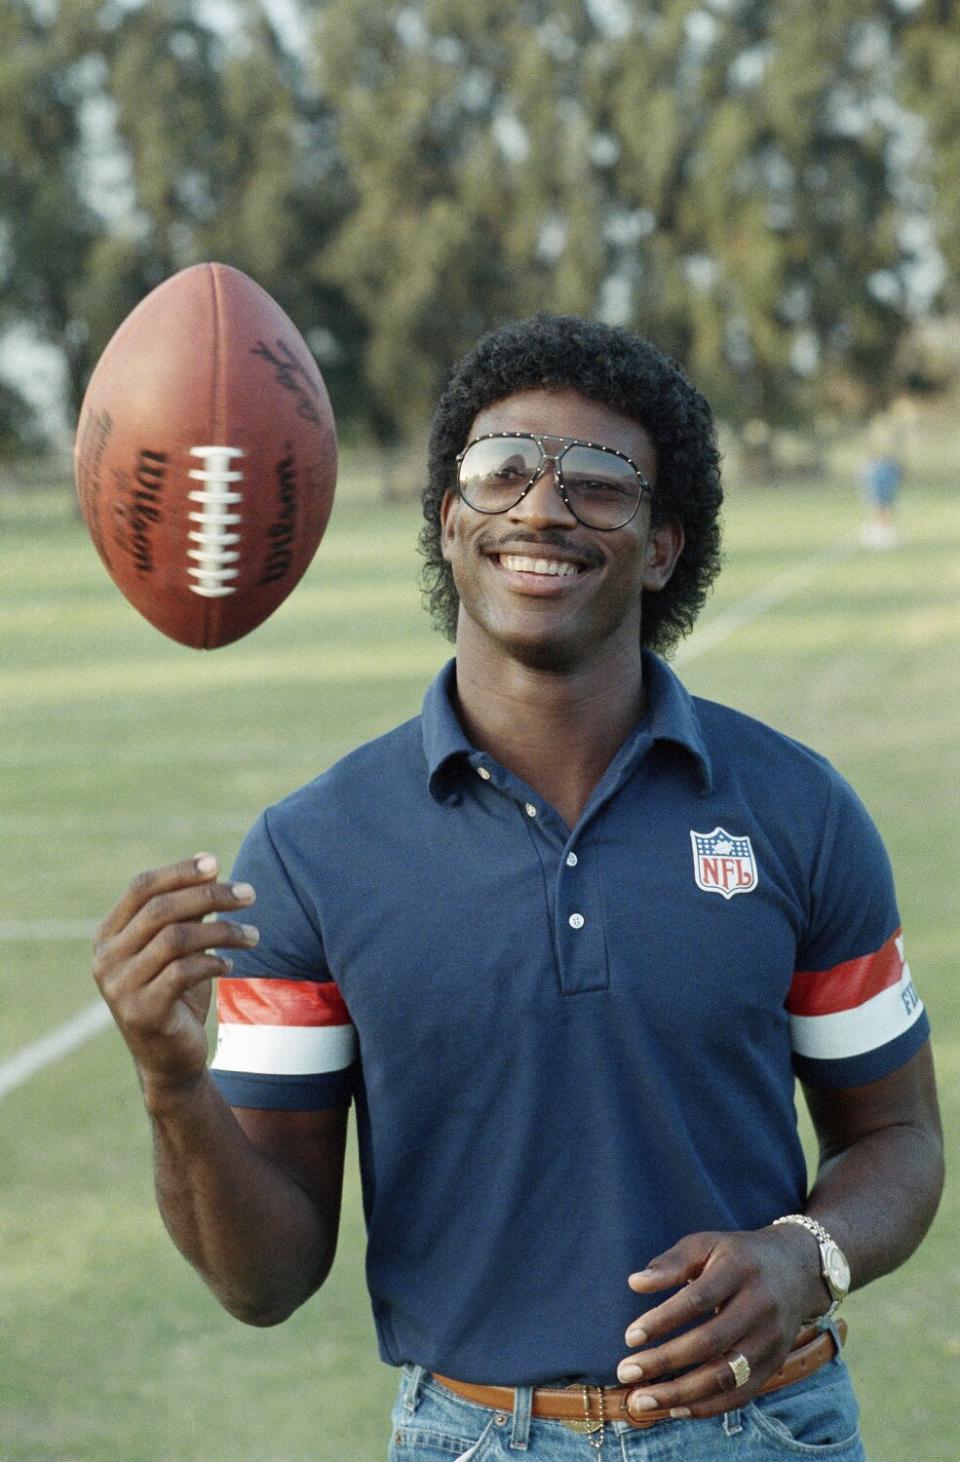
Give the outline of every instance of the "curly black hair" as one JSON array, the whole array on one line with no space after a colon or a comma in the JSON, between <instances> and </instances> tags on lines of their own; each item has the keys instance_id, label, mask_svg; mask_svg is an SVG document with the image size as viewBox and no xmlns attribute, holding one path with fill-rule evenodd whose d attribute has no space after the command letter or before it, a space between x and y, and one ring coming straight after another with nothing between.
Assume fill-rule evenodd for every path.
<instances>
[{"instance_id":1,"label":"curly black hair","mask_svg":"<svg viewBox=\"0 0 960 1462\"><path fill-rule=\"evenodd\" d=\"M627 330L578 317L541 314L487 332L455 367L436 408L430 429L427 482L422 499L424 522L419 541L424 560L421 578L424 600L437 628L454 640L459 602L450 567L441 554L440 502L456 481L456 457L466 444L473 420L482 409L515 393L534 388L572 388L641 424L655 445L658 467L652 507L653 525L674 519L684 527L685 547L665 588L642 595L641 640L644 646L665 654L691 629L720 566L720 509L723 497L715 423L709 404L676 364L647 341Z\"/></svg>"}]
</instances>

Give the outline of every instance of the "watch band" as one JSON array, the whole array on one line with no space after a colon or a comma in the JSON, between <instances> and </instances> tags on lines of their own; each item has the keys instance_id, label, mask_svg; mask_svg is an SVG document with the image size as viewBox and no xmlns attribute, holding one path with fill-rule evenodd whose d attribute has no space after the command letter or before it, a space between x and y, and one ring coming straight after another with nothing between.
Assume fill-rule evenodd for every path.
<instances>
[{"instance_id":1,"label":"watch band","mask_svg":"<svg viewBox=\"0 0 960 1462\"><path fill-rule=\"evenodd\" d=\"M833 1301L821 1315L812 1318L805 1323L823 1325L832 1320L849 1290L849 1265L843 1252L825 1228L816 1220L805 1214L788 1214L773 1220L772 1226L787 1223L795 1224L804 1228L816 1238L820 1251L822 1276ZM828 1261L832 1254L839 1260L846 1275L846 1285L841 1274L839 1286Z\"/></svg>"},{"instance_id":2,"label":"watch band","mask_svg":"<svg viewBox=\"0 0 960 1462\"><path fill-rule=\"evenodd\" d=\"M816 1236L819 1242L832 1244L835 1242L824 1227L816 1220L806 1214L788 1214L773 1220L772 1226L787 1223L792 1223L800 1225Z\"/></svg>"}]
</instances>

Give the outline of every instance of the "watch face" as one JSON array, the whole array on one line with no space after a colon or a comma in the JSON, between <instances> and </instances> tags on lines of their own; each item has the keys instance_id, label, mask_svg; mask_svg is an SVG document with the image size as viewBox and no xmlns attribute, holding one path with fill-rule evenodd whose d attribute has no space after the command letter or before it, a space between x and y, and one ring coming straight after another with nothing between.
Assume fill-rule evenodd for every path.
<instances>
[{"instance_id":1,"label":"watch face","mask_svg":"<svg viewBox=\"0 0 960 1462\"><path fill-rule=\"evenodd\" d=\"M843 1253L837 1246L833 1245L829 1249L825 1257L828 1283L836 1299L845 1296L849 1289L850 1279L850 1272L848 1263Z\"/></svg>"}]
</instances>

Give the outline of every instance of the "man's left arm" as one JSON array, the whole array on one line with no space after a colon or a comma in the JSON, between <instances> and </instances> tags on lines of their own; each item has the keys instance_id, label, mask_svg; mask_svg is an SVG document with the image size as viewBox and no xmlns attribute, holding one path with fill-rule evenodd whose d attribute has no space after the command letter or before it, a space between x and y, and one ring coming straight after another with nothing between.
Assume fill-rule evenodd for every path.
<instances>
[{"instance_id":1,"label":"man's left arm","mask_svg":"<svg viewBox=\"0 0 960 1462\"><path fill-rule=\"evenodd\" d=\"M818 1240L801 1226L790 1223L748 1232L690 1234L628 1279L636 1294L655 1294L680 1285L677 1292L634 1322L626 1332L627 1345L645 1348L621 1362L618 1375L623 1383L639 1382L627 1405L636 1416L657 1406L700 1417L715 1415L748 1401L781 1366L805 1321L828 1310L832 1298L821 1275ZM929 1042L898 1070L872 1083L852 1088L804 1088L820 1147L819 1170L805 1209L847 1254L854 1289L896 1268L914 1252L932 1222L943 1187L943 1143ZM728 1358L739 1353L750 1363L750 1380L739 1388Z\"/></svg>"}]
</instances>

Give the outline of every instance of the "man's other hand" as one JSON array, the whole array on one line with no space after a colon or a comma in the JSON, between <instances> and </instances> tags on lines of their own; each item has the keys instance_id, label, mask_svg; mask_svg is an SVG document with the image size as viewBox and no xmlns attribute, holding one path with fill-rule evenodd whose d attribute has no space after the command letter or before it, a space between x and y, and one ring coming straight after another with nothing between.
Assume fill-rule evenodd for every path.
<instances>
[{"instance_id":1,"label":"man's other hand","mask_svg":"<svg viewBox=\"0 0 960 1462\"><path fill-rule=\"evenodd\" d=\"M638 1418L654 1407L698 1417L715 1416L754 1397L766 1380L780 1369L807 1317L827 1310L830 1299L820 1274L817 1245L801 1227L784 1225L750 1232L711 1232L690 1234L628 1279L637 1294L655 1294L679 1286L676 1293L637 1319L625 1332L627 1345L647 1348L622 1360L617 1372L622 1383L642 1382L628 1397L628 1410ZM749 1362L749 1378L740 1386L730 1361L739 1356Z\"/></svg>"}]
</instances>

